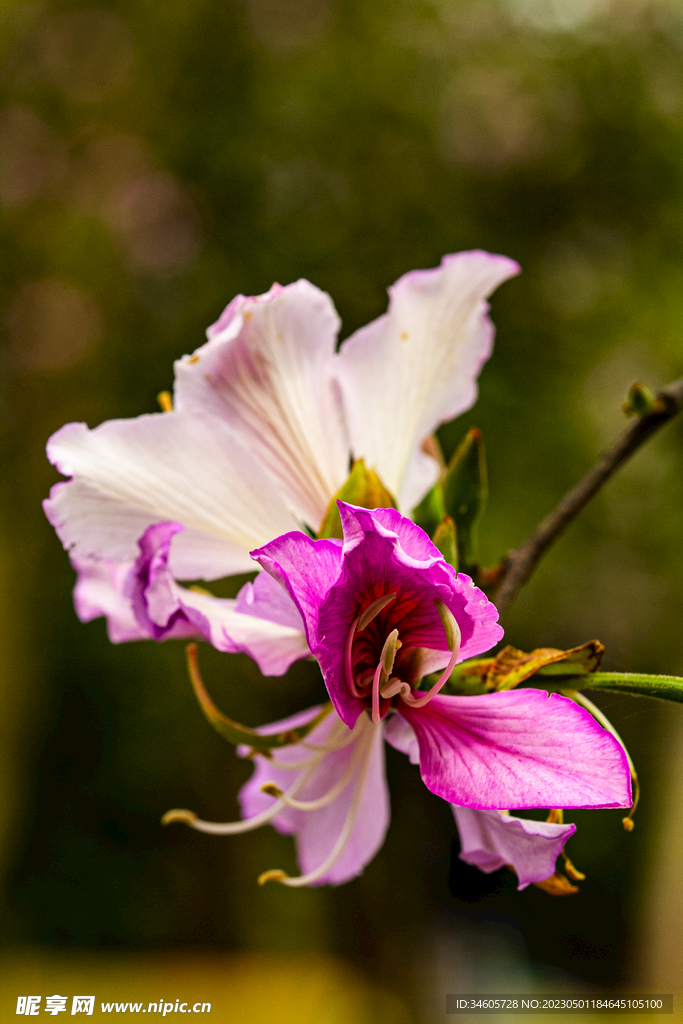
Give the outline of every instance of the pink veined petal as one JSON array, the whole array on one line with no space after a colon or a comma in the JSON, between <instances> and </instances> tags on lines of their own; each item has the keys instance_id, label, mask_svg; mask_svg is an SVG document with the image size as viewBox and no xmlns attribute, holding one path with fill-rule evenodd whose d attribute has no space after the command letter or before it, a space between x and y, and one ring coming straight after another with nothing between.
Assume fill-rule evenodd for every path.
<instances>
[{"instance_id":1,"label":"pink veined petal","mask_svg":"<svg viewBox=\"0 0 683 1024\"><path fill-rule=\"evenodd\" d=\"M152 523L172 520L183 524L184 531L174 542L170 565L175 577L214 579L253 568L248 550L296 526L269 476L234 437L229 427L217 417L183 415L175 412L142 416L136 419L109 421L90 431L84 424L69 424L56 433L48 442L48 456L58 469L73 480L55 486L43 507L66 548L80 560L90 557L106 558L117 563L136 560L138 539Z\"/></svg>"},{"instance_id":2,"label":"pink veined petal","mask_svg":"<svg viewBox=\"0 0 683 1024\"><path fill-rule=\"evenodd\" d=\"M149 633L140 626L133 611L131 600L125 594L125 581L134 563L117 563L107 560L88 559L81 561L73 557L71 561L78 575L73 597L77 615L83 623L104 616L107 620L107 630L109 639L113 644L149 638Z\"/></svg>"},{"instance_id":3,"label":"pink veined petal","mask_svg":"<svg viewBox=\"0 0 683 1024\"><path fill-rule=\"evenodd\" d=\"M301 615L285 588L265 571L257 575L255 580L244 585L237 595L236 610L241 613L293 628L303 633L304 625Z\"/></svg>"},{"instance_id":4,"label":"pink veined petal","mask_svg":"<svg viewBox=\"0 0 683 1024\"><path fill-rule=\"evenodd\" d=\"M336 799L321 809L308 811L285 807L271 822L283 834L293 834L296 838L298 864L302 873L307 874L321 865L332 850L349 814L356 785L362 784L362 794L352 834L340 858L315 884L341 884L360 874L382 845L389 820L389 800L385 776L382 728L365 721L359 729L359 739L324 755L308 782L296 794L298 800L312 800L323 796L344 776L351 758L358 755L356 746L367 729L372 730L369 758L361 781L362 758L347 785ZM297 771L278 768L281 763L298 764L317 753L310 746L325 744L349 732L333 711L306 737L305 744L275 749L272 761L255 754L253 775L240 792L239 799L243 818L248 818L272 806L273 798L261 792L261 785L274 782L283 792L290 787L297 776ZM312 708L283 721L266 726L258 731L265 734L295 727L311 719L321 708ZM237 751L246 755L246 747Z\"/></svg>"},{"instance_id":5,"label":"pink veined petal","mask_svg":"<svg viewBox=\"0 0 683 1024\"><path fill-rule=\"evenodd\" d=\"M518 265L505 257L477 251L446 256L438 268L407 273L390 290L389 312L352 335L341 347L337 371L341 386L352 451L376 469L388 489L398 497L401 509L410 510L436 479L438 466L420 450L423 442L439 424L455 417L475 404L477 375L492 349L493 329L488 318L487 298L498 285L520 271Z\"/></svg>"},{"instance_id":6,"label":"pink veined petal","mask_svg":"<svg viewBox=\"0 0 683 1024\"><path fill-rule=\"evenodd\" d=\"M575 824L561 824L530 820L504 814L497 810L485 811L451 805L461 839L460 858L488 874L505 865L513 866L519 880L518 889L522 890L531 883L545 880L554 874L556 858L562 853L565 843L576 830Z\"/></svg>"},{"instance_id":7,"label":"pink veined petal","mask_svg":"<svg viewBox=\"0 0 683 1024\"><path fill-rule=\"evenodd\" d=\"M478 809L492 809L554 807L576 808L625 807L631 804L631 780L626 755L620 744L585 710L566 697L531 689L525 689L470 697L435 696L429 704L416 710L402 704L398 710L414 729L419 743L421 776L429 789L449 802Z\"/></svg>"},{"instance_id":8,"label":"pink veined petal","mask_svg":"<svg viewBox=\"0 0 683 1024\"><path fill-rule=\"evenodd\" d=\"M296 610L292 605L291 624L258 616L254 609L249 615L239 612L237 601L217 598L182 587L174 580L169 568L169 552L183 529L179 523L167 522L149 527L139 540L140 553L135 563L118 564L105 561L74 562L79 574L74 596L77 612L83 621L106 615L110 639L115 643L143 639L205 639L220 651L231 653L245 653L254 659L264 675L282 675L294 661L310 655L301 622L296 624Z\"/></svg>"},{"instance_id":9,"label":"pink veined petal","mask_svg":"<svg viewBox=\"0 0 683 1024\"><path fill-rule=\"evenodd\" d=\"M294 513L317 531L331 499L345 481L348 471L348 445L334 373L336 338L340 322L329 296L303 279L286 287L275 285L267 294L252 298L237 296L207 333L210 342L176 364L175 403L179 411L211 412L229 424L249 451L269 470Z\"/></svg>"},{"instance_id":10,"label":"pink veined petal","mask_svg":"<svg viewBox=\"0 0 683 1024\"><path fill-rule=\"evenodd\" d=\"M316 624L320 605L339 575L342 557L342 546L338 540L313 540L301 532L291 532L274 540L260 548L251 552L252 558L257 562L286 590L302 616L309 644L316 639Z\"/></svg>"}]
</instances>

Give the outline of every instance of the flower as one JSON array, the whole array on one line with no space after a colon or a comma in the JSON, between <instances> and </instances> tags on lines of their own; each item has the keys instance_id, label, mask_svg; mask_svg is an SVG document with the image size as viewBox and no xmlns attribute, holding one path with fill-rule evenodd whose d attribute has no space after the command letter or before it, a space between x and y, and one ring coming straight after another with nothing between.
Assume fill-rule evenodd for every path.
<instances>
[{"instance_id":1,"label":"flower","mask_svg":"<svg viewBox=\"0 0 683 1024\"><path fill-rule=\"evenodd\" d=\"M350 455L374 468L404 511L410 511L436 479L438 463L421 447L437 426L473 405L478 373L491 351L493 336L486 298L497 285L519 271L513 260L482 252L467 252L445 257L439 268L408 273L391 288L388 312L349 338L335 351L339 320L329 297L304 279L254 298L237 296L208 331L208 343L176 363L172 411L103 423L91 431L82 423L67 424L48 442L48 457L69 480L54 486L44 508L80 575L74 600L82 619L106 614L112 641L177 636L179 627L164 629L139 617L127 596L148 528L164 523L177 524L165 558L175 580L210 580L254 569L249 551L304 524L316 534L332 499L347 478ZM205 623L196 629L209 640L226 635L224 628L203 630ZM229 606L216 604L216 614L222 622Z\"/></svg>"},{"instance_id":2,"label":"flower","mask_svg":"<svg viewBox=\"0 0 683 1024\"><path fill-rule=\"evenodd\" d=\"M255 753L256 771L239 796L245 821L221 825L200 821L188 811L171 811L165 820L182 820L202 831L234 834L270 822L282 832L296 835L302 876L291 878L281 871L266 872L260 880L275 879L291 886L341 882L359 873L381 844L389 818L382 752L382 738L417 762L427 788L452 804L464 837L463 855L486 869L512 862L523 885L547 878L573 826L542 825L513 818L503 821L497 811L512 808L629 806L630 770L623 746L586 711L568 698L532 689L502 691L479 696L445 696L440 694L456 661L481 653L501 638L496 609L466 575L457 575L422 530L394 509L365 510L338 501L345 540L313 540L298 531L279 537L252 554L266 572L284 588L299 611L310 649L320 664L334 709L303 741L278 749L270 759ZM263 728L262 733L280 733L311 720L321 709L310 709L298 716ZM443 670L429 690L417 689L425 673Z\"/></svg>"},{"instance_id":3,"label":"flower","mask_svg":"<svg viewBox=\"0 0 683 1024\"><path fill-rule=\"evenodd\" d=\"M389 797L384 764L384 740L416 760L417 743L411 729L396 716L376 725L368 715L361 715L351 731L332 709L302 742L277 749L267 757L240 746L237 753L254 756L254 773L238 794L243 820L226 823L206 822L189 811L175 810L165 814L163 822L182 821L198 831L220 835L246 833L269 823L282 834L295 836L301 875L291 877L279 869L262 872L259 882L278 881L290 887L345 883L360 874L381 847L389 824ZM519 889L553 876L555 862L576 826L531 821L492 811L453 807L461 838L461 857L487 873L509 863L519 876ZM322 707L315 707L257 730L262 736L300 727L321 713ZM405 730L412 734L413 750L405 748Z\"/></svg>"},{"instance_id":4,"label":"flower","mask_svg":"<svg viewBox=\"0 0 683 1024\"><path fill-rule=\"evenodd\" d=\"M365 510L339 502L345 541L312 540L301 533L287 533L252 554L265 570L286 588L301 615L310 649L319 662L335 710L350 729L366 709L377 724L393 709L414 729L419 746L421 774L428 788L451 803L483 809L538 807L611 807L630 805L630 774L623 748L591 715L568 698L528 688L469 697L439 695L456 661L482 654L502 637L495 608L465 574L456 574L424 532L394 509ZM415 688L425 674L441 668L443 672L427 692Z\"/></svg>"}]
</instances>

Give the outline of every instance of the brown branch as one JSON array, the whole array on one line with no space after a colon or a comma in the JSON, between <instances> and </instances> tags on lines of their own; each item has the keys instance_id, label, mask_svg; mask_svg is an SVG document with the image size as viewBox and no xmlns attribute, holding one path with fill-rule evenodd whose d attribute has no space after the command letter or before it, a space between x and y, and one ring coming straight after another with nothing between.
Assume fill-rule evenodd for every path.
<instances>
[{"instance_id":1,"label":"brown branch","mask_svg":"<svg viewBox=\"0 0 683 1024\"><path fill-rule=\"evenodd\" d=\"M663 425L683 409L683 378L670 384L659 392L649 411L635 420L620 437L612 448L604 453L589 472L567 493L554 510L545 517L532 534L521 546L510 552L498 570L490 570L489 576L493 585L491 598L501 612L508 607L521 587L527 582L544 554L603 485L630 456Z\"/></svg>"}]
</instances>

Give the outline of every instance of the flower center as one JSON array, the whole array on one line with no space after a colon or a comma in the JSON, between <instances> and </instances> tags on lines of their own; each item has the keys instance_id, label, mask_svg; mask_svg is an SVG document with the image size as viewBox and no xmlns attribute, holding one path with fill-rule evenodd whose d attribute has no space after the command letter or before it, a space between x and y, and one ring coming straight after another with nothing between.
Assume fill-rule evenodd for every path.
<instances>
[{"instance_id":1,"label":"flower center","mask_svg":"<svg viewBox=\"0 0 683 1024\"><path fill-rule=\"evenodd\" d=\"M373 722L378 723L385 717L394 700L398 699L413 708L425 706L444 686L458 658L461 642L461 631L453 615L444 602L436 597L434 604L443 625L450 658L440 677L430 690L415 697L411 684L393 674L396 655L402 645L397 627L387 633L375 668L366 668L357 673L354 668L354 644L357 640L357 635L368 626L396 597L396 593L391 593L375 600L360 613L350 626L345 643L345 674L348 687L354 697L367 700Z\"/></svg>"}]
</instances>

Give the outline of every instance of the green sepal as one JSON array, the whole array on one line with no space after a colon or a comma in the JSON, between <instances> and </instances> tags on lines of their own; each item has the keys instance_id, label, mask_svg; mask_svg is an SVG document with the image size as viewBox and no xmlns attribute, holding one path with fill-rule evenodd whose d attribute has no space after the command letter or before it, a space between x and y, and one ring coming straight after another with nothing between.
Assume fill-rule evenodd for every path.
<instances>
[{"instance_id":1,"label":"green sepal","mask_svg":"<svg viewBox=\"0 0 683 1024\"><path fill-rule=\"evenodd\" d=\"M591 690L625 694L633 696L645 696L679 703L683 703L683 678L674 676L634 673L612 672L596 672L577 677L572 681L568 679L554 682L543 682L541 688L554 691L569 689ZM535 683L535 676L531 684Z\"/></svg>"},{"instance_id":2,"label":"green sepal","mask_svg":"<svg viewBox=\"0 0 683 1024\"><path fill-rule=\"evenodd\" d=\"M433 538L444 518L445 514L443 491L441 483L437 482L427 493L420 503L412 510L411 517L415 523Z\"/></svg>"},{"instance_id":3,"label":"green sepal","mask_svg":"<svg viewBox=\"0 0 683 1024\"><path fill-rule=\"evenodd\" d=\"M478 566L478 542L477 533L478 523L487 501L487 478L485 452L481 431L473 427L468 432L451 459L442 483L445 513L454 520L457 533L458 562L462 571L475 576Z\"/></svg>"},{"instance_id":4,"label":"green sepal","mask_svg":"<svg viewBox=\"0 0 683 1024\"><path fill-rule=\"evenodd\" d=\"M397 508L396 500L386 488L374 469L367 469L363 459L356 459L353 464L349 476L346 481L331 501L317 536L319 538L343 538L341 520L336 500L342 500L351 504L368 509L381 508Z\"/></svg>"},{"instance_id":5,"label":"green sepal","mask_svg":"<svg viewBox=\"0 0 683 1024\"><path fill-rule=\"evenodd\" d=\"M434 544L438 549L447 563L451 565L457 572L458 568L457 534L455 524L453 520L450 516L445 515L435 531L432 538Z\"/></svg>"},{"instance_id":6,"label":"green sepal","mask_svg":"<svg viewBox=\"0 0 683 1024\"><path fill-rule=\"evenodd\" d=\"M196 644L189 644L186 649L188 670L195 695L207 720L222 738L235 745L246 744L255 752L266 754L272 749L298 743L320 723L332 709L331 703L326 704L321 711L306 724L280 733L265 735L231 720L218 709L211 699L205 687L199 671Z\"/></svg>"}]
</instances>

